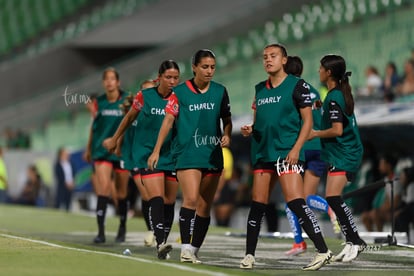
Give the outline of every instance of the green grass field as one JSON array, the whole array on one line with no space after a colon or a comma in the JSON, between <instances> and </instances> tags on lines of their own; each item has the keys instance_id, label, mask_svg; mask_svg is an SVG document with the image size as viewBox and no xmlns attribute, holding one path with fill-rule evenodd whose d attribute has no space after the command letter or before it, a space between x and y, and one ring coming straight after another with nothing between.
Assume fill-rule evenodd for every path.
<instances>
[{"instance_id":1,"label":"green grass field","mask_svg":"<svg viewBox=\"0 0 414 276\"><path fill-rule=\"evenodd\" d=\"M231 229L211 227L204 245L200 251L200 257L203 261L203 265L183 264L179 262L180 245L176 242L179 235L177 225L175 225L169 239L174 248L170 260L160 261L156 258L155 249L142 246L145 233L145 227L142 219L136 218L128 220L128 233L126 242L121 244L114 243L118 220L113 217L107 218L107 243L103 245L94 245L92 240L96 232L96 221L94 216L89 215L65 213L61 211L4 205L0 205L0 275L167 275L232 275L293 275L316 272L304 272L299 269L309 262L313 255L313 248L308 241L309 251L300 257L288 258L282 253L291 246L291 240L263 238L259 240L256 257L257 264L254 270L244 272L238 268L239 261L243 258L245 239L241 237L229 237L224 234ZM324 267L317 273L341 275L414 275L414 250L392 246L362 253L353 263L332 263ZM341 250L341 240L327 239L328 247L335 253ZM131 249L132 256L125 256L121 253L127 248ZM234 228L233 232L243 232Z\"/></svg>"}]
</instances>

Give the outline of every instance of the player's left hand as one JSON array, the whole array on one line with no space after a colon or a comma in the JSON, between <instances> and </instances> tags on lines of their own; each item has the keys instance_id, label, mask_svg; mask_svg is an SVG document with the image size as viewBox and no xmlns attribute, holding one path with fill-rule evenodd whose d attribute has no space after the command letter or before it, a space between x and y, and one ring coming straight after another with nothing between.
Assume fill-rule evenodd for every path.
<instances>
[{"instance_id":1,"label":"player's left hand","mask_svg":"<svg viewBox=\"0 0 414 276\"><path fill-rule=\"evenodd\" d=\"M299 157L299 151L298 151L294 149L292 149L288 154L285 159L290 165L294 165L298 163Z\"/></svg>"},{"instance_id":2,"label":"player's left hand","mask_svg":"<svg viewBox=\"0 0 414 276\"><path fill-rule=\"evenodd\" d=\"M229 136L224 135L223 137L222 135L221 142L221 146L224 147L229 147L230 145L230 140L231 140Z\"/></svg>"}]
</instances>

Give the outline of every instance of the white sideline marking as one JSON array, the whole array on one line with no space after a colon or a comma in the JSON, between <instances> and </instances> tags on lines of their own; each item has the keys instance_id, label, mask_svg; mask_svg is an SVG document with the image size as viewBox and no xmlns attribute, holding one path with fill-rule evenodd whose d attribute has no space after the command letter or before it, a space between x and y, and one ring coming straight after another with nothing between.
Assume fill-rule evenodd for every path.
<instances>
[{"instance_id":1,"label":"white sideline marking","mask_svg":"<svg viewBox=\"0 0 414 276\"><path fill-rule=\"evenodd\" d=\"M152 263L163 266L170 267L186 271L208 275L217 276L227 276L228 274L217 272L213 272L201 269L195 269L191 267L187 266L170 263L162 262L158 262L144 259L136 257L126 256L124 255L107 252L98 251L71 247L65 246L60 245L44 241L26 238L12 235L4 234L0 233L0 237L1 236L14 239L22 240L49 246L52 247L70 250L88 253L100 254L120 258L128 259L144 263Z\"/></svg>"}]
</instances>

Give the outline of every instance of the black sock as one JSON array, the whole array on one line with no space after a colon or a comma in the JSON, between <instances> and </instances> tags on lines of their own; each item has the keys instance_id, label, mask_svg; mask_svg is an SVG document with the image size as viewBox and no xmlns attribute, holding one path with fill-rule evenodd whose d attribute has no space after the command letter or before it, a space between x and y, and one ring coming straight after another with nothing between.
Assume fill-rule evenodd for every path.
<instances>
[{"instance_id":1,"label":"black sock","mask_svg":"<svg viewBox=\"0 0 414 276\"><path fill-rule=\"evenodd\" d=\"M246 249L246 255L250 254L254 256L258 241L258 237L260 232L261 225L266 208L266 204L261 203L254 201L252 201L251 206L248 217L247 226Z\"/></svg>"},{"instance_id":2,"label":"black sock","mask_svg":"<svg viewBox=\"0 0 414 276\"><path fill-rule=\"evenodd\" d=\"M278 215L276 206L277 205L273 202L266 205L265 215L268 231L269 232L276 232L278 229Z\"/></svg>"},{"instance_id":3,"label":"black sock","mask_svg":"<svg viewBox=\"0 0 414 276\"><path fill-rule=\"evenodd\" d=\"M165 241L164 226L164 201L162 197L155 197L149 200L150 208L150 222L156 238L157 244L158 245L164 242Z\"/></svg>"},{"instance_id":4,"label":"black sock","mask_svg":"<svg viewBox=\"0 0 414 276\"><path fill-rule=\"evenodd\" d=\"M143 200L141 201L142 205L141 209L142 211L143 217L145 221L147 228L148 231L152 231L149 219L149 202L145 200Z\"/></svg>"},{"instance_id":5,"label":"black sock","mask_svg":"<svg viewBox=\"0 0 414 276\"><path fill-rule=\"evenodd\" d=\"M193 235L192 237L191 244L193 247L200 248L206 236L210 223L210 217L201 217L197 215L195 216L194 225Z\"/></svg>"},{"instance_id":6,"label":"black sock","mask_svg":"<svg viewBox=\"0 0 414 276\"><path fill-rule=\"evenodd\" d=\"M293 213L297 216L299 223L309 237L313 242L315 246L319 253L326 253L328 250L327 246L322 235L321 229L319 225L316 217L312 210L307 206L305 200L301 198L297 198L287 203L288 206Z\"/></svg>"},{"instance_id":7,"label":"black sock","mask_svg":"<svg viewBox=\"0 0 414 276\"><path fill-rule=\"evenodd\" d=\"M120 227L124 227L125 229L127 219L128 203L127 199L126 198L124 199L118 199L118 214L120 217Z\"/></svg>"},{"instance_id":8,"label":"black sock","mask_svg":"<svg viewBox=\"0 0 414 276\"><path fill-rule=\"evenodd\" d=\"M329 205L335 213L338 221L341 227L342 232L345 237L347 242L351 242L355 244L361 245L366 243L360 238L358 232L357 227L354 221L353 216L351 210L342 199L341 196L333 196L325 198Z\"/></svg>"},{"instance_id":9,"label":"black sock","mask_svg":"<svg viewBox=\"0 0 414 276\"><path fill-rule=\"evenodd\" d=\"M170 233L174 218L174 211L175 203L171 204L165 204L164 207L164 224L165 240L167 240Z\"/></svg>"},{"instance_id":10,"label":"black sock","mask_svg":"<svg viewBox=\"0 0 414 276\"><path fill-rule=\"evenodd\" d=\"M100 236L104 236L105 234L105 219L108 201L109 201L109 198L105 196L98 196L97 201L96 214L98 226L98 235Z\"/></svg>"},{"instance_id":11,"label":"black sock","mask_svg":"<svg viewBox=\"0 0 414 276\"><path fill-rule=\"evenodd\" d=\"M190 244L194 225L195 210L190 209L182 207L181 206L179 217L180 234L181 238L181 243L184 244Z\"/></svg>"}]
</instances>

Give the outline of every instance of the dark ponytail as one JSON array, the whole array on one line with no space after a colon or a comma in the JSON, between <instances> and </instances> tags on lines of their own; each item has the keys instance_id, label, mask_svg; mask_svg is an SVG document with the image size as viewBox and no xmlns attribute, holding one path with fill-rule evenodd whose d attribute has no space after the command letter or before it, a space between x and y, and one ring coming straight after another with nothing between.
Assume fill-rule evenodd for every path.
<instances>
[{"instance_id":1,"label":"dark ponytail","mask_svg":"<svg viewBox=\"0 0 414 276\"><path fill-rule=\"evenodd\" d=\"M300 57L298 56L289 56L288 55L286 64L284 66L284 71L288 74L295 75L293 76L301 77L303 70L303 63Z\"/></svg>"},{"instance_id":2,"label":"dark ponytail","mask_svg":"<svg viewBox=\"0 0 414 276\"><path fill-rule=\"evenodd\" d=\"M349 83L349 78L352 72L346 71L346 65L345 61L342 56L334 55L327 55L322 58L320 62L323 67L327 70L331 70L331 77L332 77L343 94L345 101L345 113L349 116L353 114L354 110L354 101L351 87Z\"/></svg>"},{"instance_id":3,"label":"dark ponytail","mask_svg":"<svg viewBox=\"0 0 414 276\"><path fill-rule=\"evenodd\" d=\"M197 66L201 61L202 58L209 57L214 59L216 58L214 52L208 49L201 49L197 51L192 58L192 65L193 65Z\"/></svg>"},{"instance_id":4,"label":"dark ponytail","mask_svg":"<svg viewBox=\"0 0 414 276\"><path fill-rule=\"evenodd\" d=\"M158 73L160 75L162 75L166 70L171 69L175 69L179 72L180 72L178 64L173 60L166 60L162 62L159 68Z\"/></svg>"}]
</instances>

